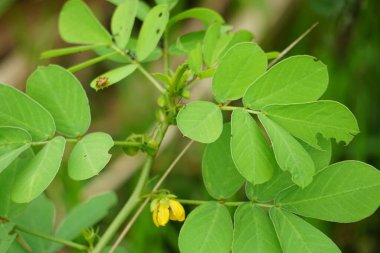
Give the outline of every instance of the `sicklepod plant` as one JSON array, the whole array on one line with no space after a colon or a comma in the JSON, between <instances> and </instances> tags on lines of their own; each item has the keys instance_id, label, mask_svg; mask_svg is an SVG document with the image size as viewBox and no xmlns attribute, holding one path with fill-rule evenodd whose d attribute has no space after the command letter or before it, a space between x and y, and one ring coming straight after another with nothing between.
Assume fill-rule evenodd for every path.
<instances>
[{"instance_id":1,"label":"sicklepod plant","mask_svg":"<svg viewBox=\"0 0 380 253\"><path fill-rule=\"evenodd\" d=\"M38 67L27 80L25 94L7 84L0 85L0 252L56 252L64 246L78 250L97 253L114 251L144 207L151 199L152 226L164 226L171 220L184 222L179 235L179 250L183 253L263 252L268 253L340 252L339 248L325 235L301 217L307 217L334 222L356 222L374 214L380 203L380 173L376 168L359 161L346 161L330 164L331 140L348 144L359 131L357 121L349 109L336 101L320 100L328 85L328 73L326 65L313 56L303 55L292 56L278 61L283 55L275 52L265 52L253 39L253 34L244 30L234 31L215 10L196 8L171 16L170 11L176 4L176 0L156 0L157 6L151 7L138 0L112 0L116 7L110 25L111 31L107 31L82 0L68 0L59 15L59 31L63 40L76 46L47 51L42 54L43 59L92 50L97 53L97 57L68 68L52 65ZM100 132L87 133L92 121L88 99L82 85L73 73L104 60L118 62L120 66L94 78L89 85L100 93L107 92L107 88L138 71L158 90L156 120L153 134L135 133L122 140L114 140L108 133ZM101 194L73 208L53 231L54 205L43 195L58 173L67 145L73 146L67 160L67 172L72 180L87 180L96 176L106 167L111 158L110 148L121 147L128 156L141 152L146 153L146 159L133 192L108 227L98 230L90 228L106 217L117 201L114 193ZM160 184L193 141L206 144L202 160L202 172L204 184L213 201L176 198L169 190L160 189ZM150 193L144 192L157 151L170 125L176 125L184 136L192 140L165 173ZM212 78L213 101L187 101L194 87L201 79ZM187 19L199 19L205 28L172 39L171 32L177 23ZM164 65L162 73L150 73L143 65L162 58ZM229 201L244 185L246 197L237 202ZM173 69L169 61L174 56L181 56L184 61ZM183 205L199 205L186 217ZM136 18L142 21L141 29L134 25ZM129 219L126 228L120 233L120 228ZM74 241L82 235L83 244ZM118 247L119 252L126 252L124 248Z\"/></svg>"}]
</instances>

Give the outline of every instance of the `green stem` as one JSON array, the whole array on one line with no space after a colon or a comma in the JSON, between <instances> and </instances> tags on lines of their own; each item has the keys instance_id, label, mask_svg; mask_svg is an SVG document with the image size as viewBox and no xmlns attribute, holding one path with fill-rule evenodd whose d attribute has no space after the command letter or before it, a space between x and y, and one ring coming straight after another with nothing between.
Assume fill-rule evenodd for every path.
<instances>
[{"instance_id":1,"label":"green stem","mask_svg":"<svg viewBox=\"0 0 380 253\"><path fill-rule=\"evenodd\" d=\"M63 239L58 238L45 234L26 228L18 226L16 226L15 229L21 232L22 232L50 241L60 244L76 249L83 251L87 251L88 249L88 247L84 245L80 244L70 241Z\"/></svg>"},{"instance_id":2,"label":"green stem","mask_svg":"<svg viewBox=\"0 0 380 253\"><path fill-rule=\"evenodd\" d=\"M165 93L165 90L150 73L146 71L144 67L142 67L142 65L134 59L133 59L127 54L116 46L114 45L111 47L121 55L127 58L127 59L131 61L131 63L136 65L138 69L153 85L158 89L160 93Z\"/></svg>"},{"instance_id":3,"label":"green stem","mask_svg":"<svg viewBox=\"0 0 380 253\"><path fill-rule=\"evenodd\" d=\"M99 241L95 247L93 253L101 253L107 245L112 239L118 230L140 201L140 197L144 187L148 179L150 170L152 166L155 156L148 156L148 157L144 164L142 168L141 173L136 186L133 191L130 197L127 201L123 207L101 237ZM161 126L158 134L157 135L157 141L160 145L162 141L167 130L168 126L166 125Z\"/></svg>"},{"instance_id":4,"label":"green stem","mask_svg":"<svg viewBox=\"0 0 380 253\"><path fill-rule=\"evenodd\" d=\"M268 208L275 206L271 204L268 204L260 203L249 201L231 202L217 201L221 204L228 206L239 206L246 203L252 203L257 206ZM211 202L213 201L200 200L182 199L177 199L180 203L184 204L195 205L200 205Z\"/></svg>"},{"instance_id":5,"label":"green stem","mask_svg":"<svg viewBox=\"0 0 380 253\"><path fill-rule=\"evenodd\" d=\"M142 144L140 142L122 141L115 140L114 142L114 146L127 147L140 147ZM37 142L31 142L31 146L38 146L45 145L50 142L48 141L41 141ZM76 143L80 141L80 139L70 138L66 138L66 142L71 143Z\"/></svg>"},{"instance_id":6,"label":"green stem","mask_svg":"<svg viewBox=\"0 0 380 253\"><path fill-rule=\"evenodd\" d=\"M251 114L255 114L257 115L262 114L262 112L258 110L253 110L242 107L228 106L220 106L220 109L223 110L230 111L234 111L236 109L241 108L239 109L244 109L246 111Z\"/></svg>"},{"instance_id":7,"label":"green stem","mask_svg":"<svg viewBox=\"0 0 380 253\"><path fill-rule=\"evenodd\" d=\"M168 50L169 50L169 34L167 29L164 34L164 46L163 50L164 66L165 73L168 75L170 74L170 58Z\"/></svg>"},{"instance_id":8,"label":"green stem","mask_svg":"<svg viewBox=\"0 0 380 253\"><path fill-rule=\"evenodd\" d=\"M77 71L95 64L105 60L119 53L116 51L115 51L95 58L89 60L73 66L69 68L68 67L68 71L72 72L76 72Z\"/></svg>"}]
</instances>

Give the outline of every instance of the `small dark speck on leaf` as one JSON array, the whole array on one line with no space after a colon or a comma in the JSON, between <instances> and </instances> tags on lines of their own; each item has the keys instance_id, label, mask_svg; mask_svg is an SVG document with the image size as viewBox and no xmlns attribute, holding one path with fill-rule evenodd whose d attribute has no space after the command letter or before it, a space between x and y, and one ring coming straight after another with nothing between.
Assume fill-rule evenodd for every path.
<instances>
[{"instance_id":1,"label":"small dark speck on leaf","mask_svg":"<svg viewBox=\"0 0 380 253\"><path fill-rule=\"evenodd\" d=\"M319 59L314 57L314 59L313 57L314 62L318 62L319 60Z\"/></svg>"},{"instance_id":2,"label":"small dark speck on leaf","mask_svg":"<svg viewBox=\"0 0 380 253\"><path fill-rule=\"evenodd\" d=\"M158 16L158 17L162 17L163 13L161 11Z\"/></svg>"}]
</instances>

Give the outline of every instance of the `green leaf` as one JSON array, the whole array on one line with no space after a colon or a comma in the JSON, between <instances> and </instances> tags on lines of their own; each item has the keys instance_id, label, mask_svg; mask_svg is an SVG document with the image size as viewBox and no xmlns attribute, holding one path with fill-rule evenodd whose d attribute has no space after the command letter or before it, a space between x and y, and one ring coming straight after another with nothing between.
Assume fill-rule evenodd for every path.
<instances>
[{"instance_id":1,"label":"green leaf","mask_svg":"<svg viewBox=\"0 0 380 253\"><path fill-rule=\"evenodd\" d=\"M101 43L102 44L87 45L81 46L77 46L62 48L45 51L41 53L41 58L44 59L51 58L59 56L67 55L71 54L78 53L86 51L91 50L102 48L104 48L108 45L107 44Z\"/></svg>"},{"instance_id":2,"label":"green leaf","mask_svg":"<svg viewBox=\"0 0 380 253\"><path fill-rule=\"evenodd\" d=\"M93 226L104 218L108 214L110 209L117 203L117 197L115 193L111 192L107 192L96 196L91 198L91 199L76 206L72 209L69 212L60 224L57 229L55 235L56 237L67 240L73 240L81 235L81 230L89 228ZM50 246L50 252L57 252L62 246L55 243Z\"/></svg>"},{"instance_id":3,"label":"green leaf","mask_svg":"<svg viewBox=\"0 0 380 253\"><path fill-rule=\"evenodd\" d=\"M225 102L229 100L235 100L241 98L244 94L247 88L251 85L254 80L264 73L267 67L267 59L263 50L255 43L246 42L244 43L240 43L230 48L221 60L213 79L212 87L213 95L218 102Z\"/></svg>"},{"instance_id":4,"label":"green leaf","mask_svg":"<svg viewBox=\"0 0 380 253\"><path fill-rule=\"evenodd\" d=\"M303 190L293 187L281 193L276 199L276 203L285 209L300 215L319 219L337 222L354 222L365 218L374 213L380 204L379 191L380 193L380 172L375 168L370 165L357 161L344 161L328 166L316 175L312 184Z\"/></svg>"},{"instance_id":5,"label":"green leaf","mask_svg":"<svg viewBox=\"0 0 380 253\"><path fill-rule=\"evenodd\" d=\"M257 207L250 203L248 203L240 206L236 209L234 217L234 236L232 248L232 252L237 253L255 252L282 253L282 251L279 243L273 226L268 216L261 208Z\"/></svg>"},{"instance_id":6,"label":"green leaf","mask_svg":"<svg viewBox=\"0 0 380 253\"><path fill-rule=\"evenodd\" d=\"M54 120L50 113L43 107L24 93L8 85L0 83L0 126L18 127L23 129L30 133L34 141L41 141L53 137L56 129Z\"/></svg>"},{"instance_id":7,"label":"green leaf","mask_svg":"<svg viewBox=\"0 0 380 253\"><path fill-rule=\"evenodd\" d=\"M233 236L233 226L230 214L225 206L214 202L209 202L194 209L186 219L180 231L178 244L181 253L209 253L211 252L226 253L230 252Z\"/></svg>"},{"instance_id":8,"label":"green leaf","mask_svg":"<svg viewBox=\"0 0 380 253\"><path fill-rule=\"evenodd\" d=\"M233 34L232 33L232 38L230 39L228 44L224 50L219 54L223 56L227 50L228 50L232 47L240 43L247 42L251 42L254 37L252 33L250 31L246 30L240 30Z\"/></svg>"},{"instance_id":9,"label":"green leaf","mask_svg":"<svg viewBox=\"0 0 380 253\"><path fill-rule=\"evenodd\" d=\"M259 127L249 113L242 109L237 109L233 111L231 121L232 128L231 147L232 158L240 174L248 181L253 184L260 184L267 181L271 178L275 166L277 166L271 149Z\"/></svg>"},{"instance_id":10,"label":"green leaf","mask_svg":"<svg viewBox=\"0 0 380 253\"><path fill-rule=\"evenodd\" d=\"M111 158L111 154L107 152L112 148L114 144L113 140L111 136L105 133L101 132L95 132L97 133L92 133L85 136L76 144L71 153L68 163L68 172L70 177L75 180L84 180L92 177L99 174L100 171L107 165Z\"/></svg>"},{"instance_id":11,"label":"green leaf","mask_svg":"<svg viewBox=\"0 0 380 253\"><path fill-rule=\"evenodd\" d=\"M49 235L52 234L52 230L55 214L55 209L53 204L45 195L41 195L33 201L28 206L21 216L17 217L13 222L18 226L32 230L40 233ZM47 252L51 242L43 238L20 231L19 233L23 239L29 246L32 250L32 252Z\"/></svg>"},{"instance_id":12,"label":"green leaf","mask_svg":"<svg viewBox=\"0 0 380 253\"><path fill-rule=\"evenodd\" d=\"M179 0L155 0L155 3L158 4L166 4L168 5L170 10L174 8L178 3Z\"/></svg>"},{"instance_id":13,"label":"green leaf","mask_svg":"<svg viewBox=\"0 0 380 253\"><path fill-rule=\"evenodd\" d=\"M11 220L16 217L26 208L27 204L20 204L16 203L11 200L11 196L16 177L20 170L27 166L34 156L32 149L28 149L19 156L5 171L0 174L0 184L1 188L0 193L0 216Z\"/></svg>"},{"instance_id":14,"label":"green leaf","mask_svg":"<svg viewBox=\"0 0 380 253\"><path fill-rule=\"evenodd\" d=\"M45 67L38 67L38 69L32 73L27 82L27 93L47 109L52 115L56 124L57 130L65 136L74 137L83 135L89 128L91 120L91 116L88 98L79 80L71 73L62 67L55 65L50 65Z\"/></svg>"},{"instance_id":15,"label":"green leaf","mask_svg":"<svg viewBox=\"0 0 380 253\"><path fill-rule=\"evenodd\" d=\"M299 142L285 130L270 119L263 115L259 115L259 118L265 129L272 143L273 148L276 160L278 164L283 171L288 171L292 174L292 178L293 182L303 188L310 184L313 179L315 172L315 165L312 159L309 154Z\"/></svg>"},{"instance_id":16,"label":"green leaf","mask_svg":"<svg viewBox=\"0 0 380 253\"><path fill-rule=\"evenodd\" d=\"M137 43L136 50L137 60L141 61L145 59L153 52L162 36L166 28L169 18L169 11L168 6L164 4L165 5L158 5L152 9L150 11L145 18L141 29L139 35Z\"/></svg>"},{"instance_id":17,"label":"green leaf","mask_svg":"<svg viewBox=\"0 0 380 253\"><path fill-rule=\"evenodd\" d=\"M273 223L279 240L284 253L319 253L323 252L334 253L339 253L341 252L337 246L327 236L317 229L305 221L298 217L292 214L277 208L270 208L270 216Z\"/></svg>"},{"instance_id":18,"label":"green leaf","mask_svg":"<svg viewBox=\"0 0 380 253\"><path fill-rule=\"evenodd\" d=\"M321 148L319 149L314 148L307 144L302 141L300 141L301 144L304 148L309 154L314 162L315 166L317 172L323 169L330 164L331 157L332 153L332 148L331 141L322 138L319 140L319 144Z\"/></svg>"},{"instance_id":19,"label":"green leaf","mask_svg":"<svg viewBox=\"0 0 380 253\"><path fill-rule=\"evenodd\" d=\"M174 43L170 46L169 47L169 53L173 55L185 56L191 51L198 47L198 44L202 44L204 36L205 36L205 31L198 31L194 32L188 33L178 38L177 39L176 43Z\"/></svg>"},{"instance_id":20,"label":"green leaf","mask_svg":"<svg viewBox=\"0 0 380 253\"><path fill-rule=\"evenodd\" d=\"M203 153L202 166L202 175L205 186L209 194L216 199L227 199L231 197L242 187L244 180L237 170L232 159L230 147L231 129L231 125L228 123L224 124L223 131L220 137L214 142L207 145Z\"/></svg>"},{"instance_id":21,"label":"green leaf","mask_svg":"<svg viewBox=\"0 0 380 253\"><path fill-rule=\"evenodd\" d=\"M218 13L210 9L206 8L194 8L187 10L178 14L170 19L168 25L169 28L177 22L185 19L189 19L192 18L200 20L205 26L209 26L213 23L224 23L224 20L222 16Z\"/></svg>"},{"instance_id":22,"label":"green leaf","mask_svg":"<svg viewBox=\"0 0 380 253\"><path fill-rule=\"evenodd\" d=\"M65 3L62 9L59 16L59 31L61 36L66 42L71 43L88 44L103 43L112 44L112 37L96 18L86 4L81 0L70 0Z\"/></svg>"},{"instance_id":23,"label":"green leaf","mask_svg":"<svg viewBox=\"0 0 380 253\"><path fill-rule=\"evenodd\" d=\"M328 76L327 67L321 61L317 60L313 57L304 55L300 55L287 58L274 66L254 82L249 88L245 94L243 100L244 105L252 109L260 109L269 104L278 104L301 103L315 101L324 93L328 85Z\"/></svg>"},{"instance_id":24,"label":"green leaf","mask_svg":"<svg viewBox=\"0 0 380 253\"><path fill-rule=\"evenodd\" d=\"M189 56L188 60L190 69L196 74L200 73L202 71L203 65L202 48L201 44L198 44L197 47L189 52Z\"/></svg>"},{"instance_id":25,"label":"green leaf","mask_svg":"<svg viewBox=\"0 0 380 253\"><path fill-rule=\"evenodd\" d=\"M24 151L30 147L30 143L32 139L29 133L24 130L20 128L10 127L0 127L0 173L6 168Z\"/></svg>"},{"instance_id":26,"label":"green leaf","mask_svg":"<svg viewBox=\"0 0 380 253\"><path fill-rule=\"evenodd\" d=\"M335 138L337 142L342 141L348 144L359 131L359 128L356 119L349 109L343 105L335 101L318 101L304 104L276 105L270 106L264 108L265 114L270 118L275 121L294 136L302 140L315 148L320 149L318 142L317 134L321 134L325 139Z\"/></svg>"},{"instance_id":27,"label":"green leaf","mask_svg":"<svg viewBox=\"0 0 380 253\"><path fill-rule=\"evenodd\" d=\"M15 239L17 234L11 233L15 224L9 223L0 223L0 253L7 253L9 248Z\"/></svg>"},{"instance_id":28,"label":"green leaf","mask_svg":"<svg viewBox=\"0 0 380 253\"><path fill-rule=\"evenodd\" d=\"M276 167L274 170L272 178L268 181L262 184L253 185L247 182L246 187L246 193L247 197L251 200L266 202L273 200L278 193L288 188L289 187L295 185L291 179L291 175L287 172L282 171L280 168Z\"/></svg>"},{"instance_id":29,"label":"green leaf","mask_svg":"<svg viewBox=\"0 0 380 253\"><path fill-rule=\"evenodd\" d=\"M131 34L138 8L138 0L126 0L117 6L113 14L111 21L111 30L115 40L117 46L122 49L126 48L129 39Z\"/></svg>"},{"instance_id":30,"label":"green leaf","mask_svg":"<svg viewBox=\"0 0 380 253\"><path fill-rule=\"evenodd\" d=\"M196 101L188 104L183 107L179 112L177 116L177 125L182 134L187 137L196 141L203 143L211 143L217 140L221 134L223 129L223 118L222 113L219 107L215 104L210 102L202 101Z\"/></svg>"},{"instance_id":31,"label":"green leaf","mask_svg":"<svg viewBox=\"0 0 380 253\"><path fill-rule=\"evenodd\" d=\"M63 154L65 145L65 138L58 136L48 142L45 146L32 160L28 165L18 172L12 192L12 200L17 203L24 203L29 202L41 194L51 183L59 169Z\"/></svg>"},{"instance_id":32,"label":"green leaf","mask_svg":"<svg viewBox=\"0 0 380 253\"><path fill-rule=\"evenodd\" d=\"M92 81L90 85L93 88L97 91L105 88L118 82L132 74L137 68L137 64L130 64L112 70L105 73L99 76Z\"/></svg>"},{"instance_id":33,"label":"green leaf","mask_svg":"<svg viewBox=\"0 0 380 253\"><path fill-rule=\"evenodd\" d=\"M221 23L215 23L211 25L210 25L208 29L206 31L203 42L203 55L204 61L208 67L212 66L216 59L215 60L215 55L216 45L221 35Z\"/></svg>"}]
</instances>

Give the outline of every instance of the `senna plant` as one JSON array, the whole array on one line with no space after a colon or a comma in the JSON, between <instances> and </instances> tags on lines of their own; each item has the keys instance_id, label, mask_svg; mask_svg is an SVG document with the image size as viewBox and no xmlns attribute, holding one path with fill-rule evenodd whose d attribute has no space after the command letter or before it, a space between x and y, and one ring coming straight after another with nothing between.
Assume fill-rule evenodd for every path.
<instances>
[{"instance_id":1,"label":"senna plant","mask_svg":"<svg viewBox=\"0 0 380 253\"><path fill-rule=\"evenodd\" d=\"M77 45L43 52L42 58L49 58L92 50L97 53L97 57L66 69L56 65L40 66L27 79L25 94L7 84L0 84L0 252L56 252L66 246L77 252L128 252L122 247L117 247L147 202L151 200L152 226L165 226L170 220L183 222L178 241L180 253L262 252L267 253L341 252L327 236L303 219L305 217L334 222L356 222L374 214L380 203L380 173L376 168L359 161L343 161L330 165L331 139L348 144L359 131L356 119L347 107L335 101L319 100L328 86L328 68L317 58L306 55L291 56L275 64L272 60L278 61L279 53L265 52L253 39L253 35L246 30L234 31L217 12L203 8L196 8L171 16L170 11L176 4L176 0L156 0L156 6L150 6L138 0L111 0L116 5L108 32L82 0L68 0L59 15L59 31L63 41ZM157 123L153 134L137 133L120 140L114 140L108 133L100 132L87 133L92 120L88 99L82 85L73 73L104 60L117 62L121 66L95 77L89 85L98 92L106 92L108 87L137 72L141 72L160 94L157 100ZM108 227L101 228L101 233L91 227L105 218L117 201L115 194L111 192L99 195L73 208L53 231L54 206L43 193L58 174L66 146L71 146L66 170L72 180L88 180L99 174L111 159L110 148L121 147L127 155L146 152L146 159L134 191ZM160 185L172 168L169 168L150 193L143 191L151 175L150 170L163 138L171 125L175 125L188 138L195 142L206 144L202 160L202 174L205 187L214 201L181 199L166 189L160 189ZM188 101L198 80L212 78L213 101ZM170 33L177 23L187 19L199 19L205 28L173 39ZM163 73L149 73L143 64L163 58ZM228 200L244 187L246 197L237 202ZM170 63L170 59L180 55L184 61L174 69ZM199 205L186 217L183 205ZM137 19L142 21L141 28L134 25ZM128 221L128 225L121 233L121 227Z\"/></svg>"}]
</instances>

